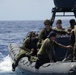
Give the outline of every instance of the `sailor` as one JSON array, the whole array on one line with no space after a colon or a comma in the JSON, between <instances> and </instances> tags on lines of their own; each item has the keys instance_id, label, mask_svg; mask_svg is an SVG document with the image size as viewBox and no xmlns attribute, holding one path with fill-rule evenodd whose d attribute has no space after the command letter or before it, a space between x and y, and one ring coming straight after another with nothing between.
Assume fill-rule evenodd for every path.
<instances>
[{"instance_id":1,"label":"sailor","mask_svg":"<svg viewBox=\"0 0 76 75\"><path fill-rule=\"evenodd\" d=\"M53 28L53 30L58 34L56 35L61 35L69 33L64 29L66 28L62 27L62 20L60 19L59 18L56 22L56 27Z\"/></svg>"},{"instance_id":2,"label":"sailor","mask_svg":"<svg viewBox=\"0 0 76 75\"><path fill-rule=\"evenodd\" d=\"M74 30L75 21L76 20L72 19L69 21L70 25L67 30L67 31L71 32L72 30L73 28Z\"/></svg>"},{"instance_id":3,"label":"sailor","mask_svg":"<svg viewBox=\"0 0 76 75\"><path fill-rule=\"evenodd\" d=\"M52 24L53 22L47 19L44 21L44 26L45 26L40 32L38 36L39 39L38 44L38 48L40 48L43 41L44 40L46 39L49 34L52 30Z\"/></svg>"},{"instance_id":4,"label":"sailor","mask_svg":"<svg viewBox=\"0 0 76 75\"><path fill-rule=\"evenodd\" d=\"M70 37L71 43L71 44L73 47L73 61L76 61L76 26L75 24L74 28L71 33L71 39Z\"/></svg>"},{"instance_id":5,"label":"sailor","mask_svg":"<svg viewBox=\"0 0 76 75\"><path fill-rule=\"evenodd\" d=\"M45 20L44 23L45 28L44 28L40 31L39 38L39 39L44 40L46 39L49 34L52 30L52 28L50 24L51 24L50 21L51 20Z\"/></svg>"},{"instance_id":6,"label":"sailor","mask_svg":"<svg viewBox=\"0 0 76 75\"><path fill-rule=\"evenodd\" d=\"M58 19L60 20L57 20L56 25L57 26L53 29L58 30L64 30L66 29L62 27L62 20Z\"/></svg>"},{"instance_id":7,"label":"sailor","mask_svg":"<svg viewBox=\"0 0 76 75\"><path fill-rule=\"evenodd\" d=\"M30 60L30 56L32 55L33 56L37 54L37 45L38 39L35 34L34 32L30 32L29 37L28 37L25 39L20 51L19 52L16 58L16 59L12 65L12 71L15 71L16 66L17 67L19 60L23 57L28 57L28 60Z\"/></svg>"},{"instance_id":8,"label":"sailor","mask_svg":"<svg viewBox=\"0 0 76 75\"><path fill-rule=\"evenodd\" d=\"M54 47L60 47L69 49L73 47L69 45L67 46L60 44L55 41L56 39L56 33L54 32L49 32L51 33L47 36L49 37L47 38L43 41L42 45L37 54L38 58L35 65L35 69L39 69L39 67L46 63L51 62L56 62L55 56Z\"/></svg>"},{"instance_id":9,"label":"sailor","mask_svg":"<svg viewBox=\"0 0 76 75\"><path fill-rule=\"evenodd\" d=\"M46 19L44 22L44 26L45 26L40 32L38 36L39 40L37 45L38 49L41 47L42 43L47 37L52 30L52 26L55 18L55 13L53 13L51 19L50 20Z\"/></svg>"}]
</instances>

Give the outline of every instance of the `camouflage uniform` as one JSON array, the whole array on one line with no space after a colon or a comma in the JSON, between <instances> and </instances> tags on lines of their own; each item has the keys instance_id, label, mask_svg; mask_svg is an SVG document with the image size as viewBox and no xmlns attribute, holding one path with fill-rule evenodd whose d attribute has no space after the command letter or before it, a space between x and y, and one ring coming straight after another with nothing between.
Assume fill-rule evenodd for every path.
<instances>
[{"instance_id":1,"label":"camouflage uniform","mask_svg":"<svg viewBox=\"0 0 76 75\"><path fill-rule=\"evenodd\" d=\"M71 32L72 28L70 27L68 27L67 30L69 32Z\"/></svg>"},{"instance_id":2,"label":"camouflage uniform","mask_svg":"<svg viewBox=\"0 0 76 75\"><path fill-rule=\"evenodd\" d=\"M72 19L69 21L70 25L67 30L67 31L71 32L72 30L73 28L74 30L75 21L76 20Z\"/></svg>"},{"instance_id":3,"label":"camouflage uniform","mask_svg":"<svg viewBox=\"0 0 76 75\"><path fill-rule=\"evenodd\" d=\"M35 38L34 40L30 40L30 37L28 37L24 40L24 42L21 48L21 50L19 52L17 56L15 61L15 66L17 66L19 61L22 57L26 57L26 55L30 61L30 53L31 55L35 55L37 53L37 42L38 42L38 38ZM31 52L33 53L31 54ZM33 51L33 52L32 51Z\"/></svg>"},{"instance_id":4,"label":"camouflage uniform","mask_svg":"<svg viewBox=\"0 0 76 75\"><path fill-rule=\"evenodd\" d=\"M39 69L39 67L45 63L47 63L51 61L57 62L56 61L55 57L54 54L55 56L54 47L59 47L60 45L60 44L56 42L51 40L48 38L46 39L45 39L42 45L37 54L38 55L38 59L35 65L35 68L38 69Z\"/></svg>"},{"instance_id":5,"label":"camouflage uniform","mask_svg":"<svg viewBox=\"0 0 76 75\"><path fill-rule=\"evenodd\" d=\"M58 34L56 35L61 35L66 34L69 32L67 31L63 28L62 29L58 29L56 26L54 29L53 27L53 31L54 31Z\"/></svg>"},{"instance_id":6,"label":"camouflage uniform","mask_svg":"<svg viewBox=\"0 0 76 75\"><path fill-rule=\"evenodd\" d=\"M37 44L38 46L38 48L40 48L42 44L43 40L45 40L49 34L52 30L51 27L49 31L46 30L46 28L43 28L40 32L39 37L38 35L39 40Z\"/></svg>"},{"instance_id":7,"label":"camouflage uniform","mask_svg":"<svg viewBox=\"0 0 76 75\"><path fill-rule=\"evenodd\" d=\"M49 34L52 30L51 27L49 31L46 30L46 28L44 28L40 31L39 38L39 39L44 40L46 39Z\"/></svg>"},{"instance_id":8,"label":"camouflage uniform","mask_svg":"<svg viewBox=\"0 0 76 75\"><path fill-rule=\"evenodd\" d=\"M49 34L52 30L52 28L51 28L54 21L54 17L52 16L51 20L46 19L44 22L45 29L44 27L40 32L38 36L39 39L38 44L38 48L40 48L42 44L43 40L45 40Z\"/></svg>"},{"instance_id":9,"label":"camouflage uniform","mask_svg":"<svg viewBox=\"0 0 76 75\"><path fill-rule=\"evenodd\" d=\"M74 44L73 55L73 60L75 60L76 62L76 26L75 26L74 30L73 34L74 32L73 37L75 37L71 40L74 40L73 44L74 42L73 46Z\"/></svg>"}]
</instances>

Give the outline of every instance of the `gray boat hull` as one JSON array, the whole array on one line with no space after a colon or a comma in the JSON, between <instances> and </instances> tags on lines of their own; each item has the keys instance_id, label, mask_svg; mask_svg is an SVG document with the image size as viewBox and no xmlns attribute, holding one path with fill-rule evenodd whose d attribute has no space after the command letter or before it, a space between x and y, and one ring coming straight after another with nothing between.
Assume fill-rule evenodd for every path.
<instances>
[{"instance_id":1,"label":"gray boat hull","mask_svg":"<svg viewBox=\"0 0 76 75\"><path fill-rule=\"evenodd\" d=\"M35 62L30 65L28 60L27 57L23 57L19 62L18 67L16 70L16 71L19 70L24 74L27 73L28 75L32 74L35 75L33 74L37 75L35 74L40 75L44 75L42 74L47 75L76 75L76 62L66 61L67 62L62 62L60 61L59 63L59 61L55 63L47 63L42 66L41 66L39 70L37 70L34 68ZM13 61L15 59L20 49L20 47L15 43L11 44L8 46L9 53ZM49 66L48 67L48 65L49 65Z\"/></svg>"}]
</instances>

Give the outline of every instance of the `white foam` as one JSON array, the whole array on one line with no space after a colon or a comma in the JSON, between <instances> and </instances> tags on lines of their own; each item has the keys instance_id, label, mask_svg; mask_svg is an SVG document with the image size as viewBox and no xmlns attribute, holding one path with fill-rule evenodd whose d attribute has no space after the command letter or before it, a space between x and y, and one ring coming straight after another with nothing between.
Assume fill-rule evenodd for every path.
<instances>
[{"instance_id":1,"label":"white foam","mask_svg":"<svg viewBox=\"0 0 76 75\"><path fill-rule=\"evenodd\" d=\"M12 64L11 66L12 61L9 55L5 57L4 57L2 61L0 63L0 72L6 72L11 71L12 67L11 68Z\"/></svg>"}]
</instances>

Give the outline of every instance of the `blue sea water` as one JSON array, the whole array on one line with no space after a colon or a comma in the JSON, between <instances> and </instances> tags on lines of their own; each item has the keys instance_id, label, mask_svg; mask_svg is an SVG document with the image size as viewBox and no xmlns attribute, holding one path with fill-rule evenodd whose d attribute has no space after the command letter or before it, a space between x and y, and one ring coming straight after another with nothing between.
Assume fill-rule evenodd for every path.
<instances>
[{"instance_id":1,"label":"blue sea water","mask_svg":"<svg viewBox=\"0 0 76 75\"><path fill-rule=\"evenodd\" d=\"M12 67L11 69L11 62L12 64L10 56L8 52L8 45L11 43L19 43L17 44L22 45L23 41L23 40L26 36L28 32L33 31L40 31L44 26L43 21L0 21L0 75L22 75L22 73L21 72L17 73L18 72L13 72L11 71ZM63 23L63 25L66 29L68 27L69 23L69 21L68 20L64 20ZM55 21L54 24L53 26L55 26Z\"/></svg>"}]
</instances>

